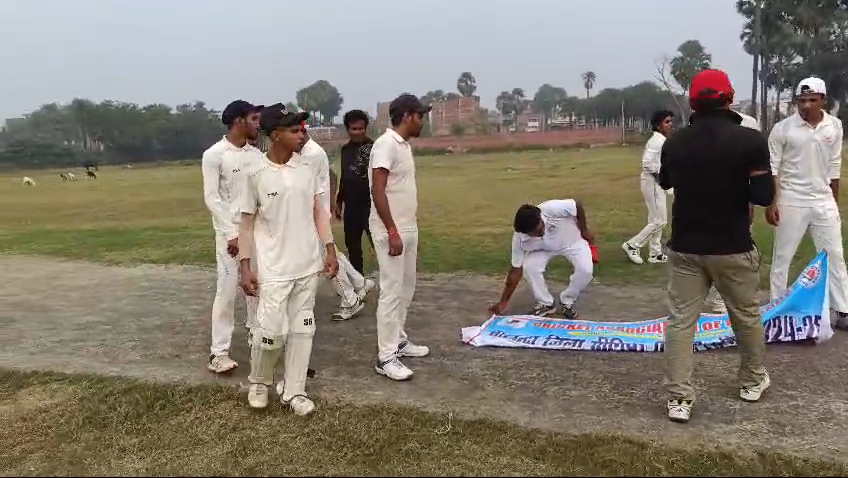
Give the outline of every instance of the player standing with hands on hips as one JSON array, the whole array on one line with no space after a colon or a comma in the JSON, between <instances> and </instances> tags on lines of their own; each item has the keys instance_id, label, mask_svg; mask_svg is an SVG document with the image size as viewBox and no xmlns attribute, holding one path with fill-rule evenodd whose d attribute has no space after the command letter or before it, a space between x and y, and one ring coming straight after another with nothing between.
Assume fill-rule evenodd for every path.
<instances>
[{"instance_id":1,"label":"player standing with hands on hips","mask_svg":"<svg viewBox=\"0 0 848 478\"><path fill-rule=\"evenodd\" d=\"M775 300L786 290L790 263L805 233L809 231L816 249L827 251L828 257L830 306L833 311L832 324L834 328L848 329L848 273L844 259L841 216L838 206L839 187L842 161L843 125L840 120L824 111L826 88L824 81L818 78L807 78L800 82L795 93L796 113L776 124L769 137L772 170L777 191L775 203L766 210L766 221L775 227L774 247L770 277L771 300Z\"/></svg>"},{"instance_id":2,"label":"player standing with hands on hips","mask_svg":"<svg viewBox=\"0 0 848 478\"><path fill-rule=\"evenodd\" d=\"M303 142L302 123L309 114L288 112L284 105L278 103L263 109L259 125L271 139L272 144L267 154L246 173L240 201L241 220L239 238L241 261L242 287L247 295L260 296L251 349L248 401L252 408L265 408L268 402L268 387L273 384L275 369L283 348L285 348L282 403L289 406L297 415L308 415L316 407L306 394L305 387L315 330L314 307L320 272L331 278L339 271L330 224L329 213L321 201L322 191L311 166L298 158ZM251 271L251 261L256 261L256 274Z\"/></svg>"},{"instance_id":3,"label":"player standing with hands on hips","mask_svg":"<svg viewBox=\"0 0 848 478\"><path fill-rule=\"evenodd\" d=\"M378 262L380 287L378 305L376 310L378 345L377 373L397 381L410 379L414 373L400 361L398 357L423 357L429 354L429 347L414 344L408 340L405 328L409 308L415 291L417 268L418 233L417 220L417 192L414 157L409 139L421 135L424 115L429 113L430 107L422 104L418 98L410 94L403 94L391 102L389 109L391 127L374 142L370 155L369 173L372 202L369 223Z\"/></svg>"}]
</instances>

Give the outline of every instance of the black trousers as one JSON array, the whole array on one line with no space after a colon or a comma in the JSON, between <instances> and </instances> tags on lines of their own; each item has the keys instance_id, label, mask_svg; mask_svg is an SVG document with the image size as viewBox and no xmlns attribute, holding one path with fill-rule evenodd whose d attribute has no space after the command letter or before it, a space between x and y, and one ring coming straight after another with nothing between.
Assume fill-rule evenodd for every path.
<instances>
[{"instance_id":1,"label":"black trousers","mask_svg":"<svg viewBox=\"0 0 848 478\"><path fill-rule=\"evenodd\" d=\"M373 242L368 225L370 210L370 205L365 207L352 207L345 205L343 216L344 238L349 260L352 265L360 274L364 274L364 263L362 243L362 236L364 232L367 235L373 250Z\"/></svg>"}]
</instances>

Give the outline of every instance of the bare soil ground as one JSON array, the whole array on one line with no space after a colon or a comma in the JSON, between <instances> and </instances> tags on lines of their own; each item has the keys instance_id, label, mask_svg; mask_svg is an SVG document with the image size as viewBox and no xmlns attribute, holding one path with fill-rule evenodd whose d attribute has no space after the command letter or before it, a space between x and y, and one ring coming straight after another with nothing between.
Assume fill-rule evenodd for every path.
<instances>
[{"instance_id":1,"label":"bare soil ground","mask_svg":"<svg viewBox=\"0 0 848 478\"><path fill-rule=\"evenodd\" d=\"M310 383L310 392L325 399L371 403L392 402L467 418L484 417L536 428L573 433L611 433L694 446L784 450L806 456L827 456L848 462L848 400L845 393L847 381L848 334L838 333L833 340L818 346L769 346L768 366L774 384L758 405L739 402L735 385L736 355L731 351L697 353L694 381L700 393L692 422L683 426L668 422L664 416L661 354L598 353L473 348L460 343L460 327L481 324L486 318L485 308L499 292L501 280L469 276L421 276L408 327L412 339L431 347L432 356L407 362L417 372L413 381L397 384L374 374L372 366L376 347L373 298L361 316L345 323L333 323L328 317L337 303L329 286L322 287L317 312L319 323L312 365L319 373ZM209 336L209 313L214 292L214 271L190 267L143 266L128 268L23 256L1 256L0 261L0 367L27 370L39 369L127 376L157 381L198 383L209 382L238 386L249 372L244 328L236 327L233 357L243 365L229 377L216 377L206 370ZM637 319L663 316L665 297L662 287L610 287L594 283L579 303L585 319ZM519 292L515 307L518 311L530 305L528 294Z\"/></svg>"}]
</instances>

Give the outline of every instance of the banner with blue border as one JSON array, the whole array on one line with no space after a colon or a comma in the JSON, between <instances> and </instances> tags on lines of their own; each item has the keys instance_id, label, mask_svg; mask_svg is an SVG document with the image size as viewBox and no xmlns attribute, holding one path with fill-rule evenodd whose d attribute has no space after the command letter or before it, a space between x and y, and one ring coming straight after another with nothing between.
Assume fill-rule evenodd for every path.
<instances>
[{"instance_id":1,"label":"banner with blue border","mask_svg":"<svg viewBox=\"0 0 848 478\"><path fill-rule=\"evenodd\" d=\"M667 317L638 321L613 321L603 322L546 318L529 315L511 315L507 316L493 316L480 326L462 328L462 341L477 348L487 346L560 350L660 352L664 350L664 334L667 324ZM822 251L816 256L784 294L761 308L765 343L809 341L824 342L833 336L830 320L828 285L828 262L826 252ZM693 350L700 351L736 346L736 339L727 314L702 314L698 321Z\"/></svg>"}]
</instances>

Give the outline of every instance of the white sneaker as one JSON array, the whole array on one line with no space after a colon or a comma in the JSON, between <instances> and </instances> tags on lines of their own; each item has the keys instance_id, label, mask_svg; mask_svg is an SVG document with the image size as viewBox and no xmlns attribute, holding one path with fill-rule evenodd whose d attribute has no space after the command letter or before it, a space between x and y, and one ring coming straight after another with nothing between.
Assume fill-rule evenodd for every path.
<instances>
[{"instance_id":1,"label":"white sneaker","mask_svg":"<svg viewBox=\"0 0 848 478\"><path fill-rule=\"evenodd\" d=\"M263 384L251 384L248 393L248 403L253 408L260 409L265 408L268 404L268 387Z\"/></svg>"},{"instance_id":2,"label":"white sneaker","mask_svg":"<svg viewBox=\"0 0 848 478\"><path fill-rule=\"evenodd\" d=\"M349 320L361 311L364 307L363 301L359 298L357 298L355 303L351 306L347 307L340 307L338 311L331 316L334 321L342 321Z\"/></svg>"},{"instance_id":3,"label":"white sneaker","mask_svg":"<svg viewBox=\"0 0 848 478\"><path fill-rule=\"evenodd\" d=\"M366 298L369 293L376 288L376 283L374 280L366 278L363 287L357 290L356 291L357 295L361 301L365 301Z\"/></svg>"},{"instance_id":4,"label":"white sneaker","mask_svg":"<svg viewBox=\"0 0 848 478\"><path fill-rule=\"evenodd\" d=\"M667 405L668 413L668 417L671 421L685 423L689 421L693 404L693 400L668 400Z\"/></svg>"},{"instance_id":5,"label":"white sneaker","mask_svg":"<svg viewBox=\"0 0 848 478\"><path fill-rule=\"evenodd\" d=\"M397 357L407 357L416 358L425 357L429 354L430 350L427 346L419 345L414 344L408 341L404 341L399 345L397 353Z\"/></svg>"},{"instance_id":6,"label":"white sneaker","mask_svg":"<svg viewBox=\"0 0 848 478\"><path fill-rule=\"evenodd\" d=\"M276 387L276 391L282 402L282 397L284 393L284 390L285 384L284 380L280 380L277 384Z\"/></svg>"},{"instance_id":7,"label":"white sneaker","mask_svg":"<svg viewBox=\"0 0 848 478\"><path fill-rule=\"evenodd\" d=\"M630 260L636 264L643 264L644 262L640 254L640 250L630 245L628 241L622 244L622 248L625 252Z\"/></svg>"},{"instance_id":8,"label":"white sneaker","mask_svg":"<svg viewBox=\"0 0 848 478\"><path fill-rule=\"evenodd\" d=\"M219 374L228 372L238 367L238 364L233 360L228 357L228 355L216 355L211 357L208 365L208 369L214 372Z\"/></svg>"},{"instance_id":9,"label":"white sneaker","mask_svg":"<svg viewBox=\"0 0 848 478\"><path fill-rule=\"evenodd\" d=\"M314 411L316 407L313 401L304 395L297 395L287 402L283 401L282 403L289 406L296 415L300 416L304 416L308 415Z\"/></svg>"},{"instance_id":10,"label":"white sneaker","mask_svg":"<svg viewBox=\"0 0 848 478\"><path fill-rule=\"evenodd\" d=\"M767 372L764 377L758 385L748 388L740 388L740 398L747 402L756 402L760 399L762 394L765 390L769 388L770 384L770 378Z\"/></svg>"},{"instance_id":11,"label":"white sneaker","mask_svg":"<svg viewBox=\"0 0 848 478\"><path fill-rule=\"evenodd\" d=\"M375 367L377 373L396 381L402 381L410 379L414 372L400 362L397 357L392 357L391 359L384 361L378 361Z\"/></svg>"},{"instance_id":12,"label":"white sneaker","mask_svg":"<svg viewBox=\"0 0 848 478\"><path fill-rule=\"evenodd\" d=\"M661 253L661 254L657 255L653 255L648 257L648 262L654 264L660 264L667 263L668 261L668 256L665 256L667 255Z\"/></svg>"}]
</instances>

